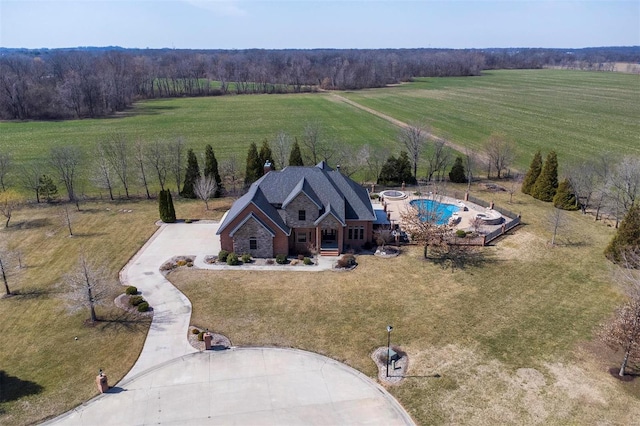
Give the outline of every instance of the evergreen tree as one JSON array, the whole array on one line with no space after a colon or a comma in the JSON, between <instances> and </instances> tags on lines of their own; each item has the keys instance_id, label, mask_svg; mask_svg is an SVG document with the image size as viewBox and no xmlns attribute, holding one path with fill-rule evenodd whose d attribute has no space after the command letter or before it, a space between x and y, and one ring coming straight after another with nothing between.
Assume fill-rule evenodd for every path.
<instances>
[{"instance_id":1,"label":"evergreen tree","mask_svg":"<svg viewBox=\"0 0 640 426\"><path fill-rule=\"evenodd\" d=\"M267 139L265 138L262 144L259 152L259 156L261 165L259 175L261 177L264 173L264 166L267 162L271 162L271 169L275 171L275 164L273 160L273 155Z\"/></svg>"},{"instance_id":2,"label":"evergreen tree","mask_svg":"<svg viewBox=\"0 0 640 426\"><path fill-rule=\"evenodd\" d=\"M390 156L382 167L379 175L377 183L383 185L390 185L397 184L398 178L398 160L394 156Z\"/></svg>"},{"instance_id":3,"label":"evergreen tree","mask_svg":"<svg viewBox=\"0 0 640 426\"><path fill-rule=\"evenodd\" d=\"M532 193L533 187L541 172L543 164L542 161L541 153L539 150L534 156L530 165L529 169L524 178L521 189L523 193L531 195Z\"/></svg>"},{"instance_id":4,"label":"evergreen tree","mask_svg":"<svg viewBox=\"0 0 640 426\"><path fill-rule=\"evenodd\" d=\"M291 150L288 163L289 166L304 166L304 165L299 144L297 138L296 138Z\"/></svg>"},{"instance_id":5,"label":"evergreen tree","mask_svg":"<svg viewBox=\"0 0 640 426\"><path fill-rule=\"evenodd\" d=\"M415 184L416 182L412 172L412 166L406 151L402 151L399 157L390 156L382 167L378 182L379 184L388 185L400 185L404 182L406 184Z\"/></svg>"},{"instance_id":6,"label":"evergreen tree","mask_svg":"<svg viewBox=\"0 0 640 426\"><path fill-rule=\"evenodd\" d=\"M462 157L457 156L449 174L449 178L451 182L458 183L466 183L467 181L466 171L465 170Z\"/></svg>"},{"instance_id":7,"label":"evergreen tree","mask_svg":"<svg viewBox=\"0 0 640 426\"><path fill-rule=\"evenodd\" d=\"M221 196L223 189L221 177L219 173L218 167L218 163L216 158L212 147L208 144L205 149L205 163L204 176L213 178L216 184L216 189L213 197L217 198Z\"/></svg>"},{"instance_id":8,"label":"evergreen tree","mask_svg":"<svg viewBox=\"0 0 640 426\"><path fill-rule=\"evenodd\" d=\"M616 234L605 250L605 256L614 263L617 263L621 261L621 253L627 249L636 249L640 248L640 205L636 204L630 208L621 222Z\"/></svg>"},{"instance_id":9,"label":"evergreen tree","mask_svg":"<svg viewBox=\"0 0 640 426\"><path fill-rule=\"evenodd\" d=\"M575 193L568 179L564 179L559 185L557 189L556 194L553 199L554 207L564 210L569 210L571 211L578 210L578 207Z\"/></svg>"},{"instance_id":10,"label":"evergreen tree","mask_svg":"<svg viewBox=\"0 0 640 426\"><path fill-rule=\"evenodd\" d=\"M248 150L246 162L245 177L245 187L249 188L248 187L260 177L262 176L263 170L263 163L261 165L256 144L252 142Z\"/></svg>"},{"instance_id":11,"label":"evergreen tree","mask_svg":"<svg viewBox=\"0 0 640 426\"><path fill-rule=\"evenodd\" d=\"M398 174L399 184L404 183L408 185L416 184L417 181L412 171L412 165L410 160L406 151L401 151L400 155L398 158Z\"/></svg>"},{"instance_id":12,"label":"evergreen tree","mask_svg":"<svg viewBox=\"0 0 640 426\"><path fill-rule=\"evenodd\" d=\"M183 189L180 195L186 198L196 198L194 187L196 180L200 177L200 173L196 155L195 154L192 149L189 149L187 155L187 165L183 187Z\"/></svg>"},{"instance_id":13,"label":"evergreen tree","mask_svg":"<svg viewBox=\"0 0 640 426\"><path fill-rule=\"evenodd\" d=\"M51 202L57 195L58 191L56 186L51 177L45 174L43 174L39 179L38 192L39 196L45 198L47 202Z\"/></svg>"},{"instance_id":14,"label":"evergreen tree","mask_svg":"<svg viewBox=\"0 0 640 426\"><path fill-rule=\"evenodd\" d=\"M543 201L551 202L556 193L558 185L558 165L556 151L551 151L547 156L546 160L543 166L540 174L536 180L531 195L536 198Z\"/></svg>"},{"instance_id":15,"label":"evergreen tree","mask_svg":"<svg viewBox=\"0 0 640 426\"><path fill-rule=\"evenodd\" d=\"M159 210L160 218L163 222L168 223L175 223L176 219L175 211L170 191L168 190L161 190L158 197L159 205Z\"/></svg>"}]
</instances>

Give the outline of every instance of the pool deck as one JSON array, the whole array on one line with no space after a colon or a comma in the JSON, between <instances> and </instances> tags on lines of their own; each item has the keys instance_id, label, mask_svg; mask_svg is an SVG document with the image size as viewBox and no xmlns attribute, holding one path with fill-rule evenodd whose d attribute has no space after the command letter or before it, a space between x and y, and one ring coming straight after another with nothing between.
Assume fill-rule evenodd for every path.
<instances>
[{"instance_id":1,"label":"pool deck","mask_svg":"<svg viewBox=\"0 0 640 426\"><path fill-rule=\"evenodd\" d=\"M449 197L437 195L439 202L456 205L461 207L465 206L469 209L466 212L462 207L457 213L461 219L459 223L454 225L454 229L471 230L471 221L477 214L481 213L485 214L489 211L493 211L468 201L460 200ZM409 210L411 201L421 199L432 199L433 196L429 194L418 196L408 194L407 198L403 199L397 199L385 198L384 201L387 205L387 211L390 215L391 225L398 224L402 227L402 221L401 214ZM481 231L485 234L501 227L501 225L483 225ZM381 203L377 203L378 205L374 204L374 208L383 209Z\"/></svg>"}]
</instances>

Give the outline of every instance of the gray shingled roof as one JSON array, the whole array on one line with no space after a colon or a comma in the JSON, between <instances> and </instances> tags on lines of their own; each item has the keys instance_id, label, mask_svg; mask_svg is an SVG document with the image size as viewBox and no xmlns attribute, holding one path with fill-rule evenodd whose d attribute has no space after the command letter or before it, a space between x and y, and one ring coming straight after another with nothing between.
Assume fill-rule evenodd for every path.
<instances>
[{"instance_id":1,"label":"gray shingled roof","mask_svg":"<svg viewBox=\"0 0 640 426\"><path fill-rule=\"evenodd\" d=\"M271 171L252 184L248 192L235 202L218 230L218 234L245 209L249 203L253 203L272 219L288 235L290 231L289 227L283 222L274 205L279 207L288 202L301 192L305 193L317 204L323 206L322 215L329 209L343 225L348 220L375 220L376 218L367 190L349 178L330 168L325 162L320 162L317 166L311 167L290 166L280 171Z\"/></svg>"}]
</instances>

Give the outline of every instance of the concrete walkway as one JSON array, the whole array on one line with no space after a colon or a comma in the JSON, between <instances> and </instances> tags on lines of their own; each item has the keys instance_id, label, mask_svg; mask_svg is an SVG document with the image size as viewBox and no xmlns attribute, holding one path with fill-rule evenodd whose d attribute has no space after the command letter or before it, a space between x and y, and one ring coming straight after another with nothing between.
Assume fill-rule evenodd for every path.
<instances>
[{"instance_id":1,"label":"concrete walkway","mask_svg":"<svg viewBox=\"0 0 640 426\"><path fill-rule=\"evenodd\" d=\"M159 272L160 265L174 256L183 255L195 256L194 266L206 269L239 269L222 265L209 265L204 262L205 256L219 253L219 239L215 234L219 226L217 222L202 221L197 223L162 224L158 230L121 271L120 277L123 285L135 285L154 309L154 316L141 354L130 372L112 390L45 424L83 425L218 424L367 424L402 425L413 424L412 420L392 396L372 380L350 367L320 355L292 349L262 348L235 348L219 352L199 352L188 343L187 334L191 313L191 302ZM325 259L314 267L269 266L248 268L282 270L319 271L331 268L335 259Z\"/></svg>"},{"instance_id":2,"label":"concrete walkway","mask_svg":"<svg viewBox=\"0 0 640 426\"><path fill-rule=\"evenodd\" d=\"M297 350L269 348L238 348L219 352L209 351L183 356L122 382L115 388L57 419L52 423L70 425L188 425L216 424L221 425L355 425L359 424L410 425L415 424L399 404L381 387L359 372L336 361L316 354Z\"/></svg>"}]
</instances>

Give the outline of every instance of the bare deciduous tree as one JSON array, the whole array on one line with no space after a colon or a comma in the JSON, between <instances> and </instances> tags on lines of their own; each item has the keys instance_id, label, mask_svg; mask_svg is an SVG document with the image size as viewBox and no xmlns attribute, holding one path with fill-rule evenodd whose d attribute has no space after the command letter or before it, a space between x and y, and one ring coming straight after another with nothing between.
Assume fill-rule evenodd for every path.
<instances>
[{"instance_id":1,"label":"bare deciduous tree","mask_svg":"<svg viewBox=\"0 0 640 426\"><path fill-rule=\"evenodd\" d=\"M72 224L75 218L75 216L73 212L69 210L68 205L64 204L59 212L60 223L68 229L69 235L71 237L73 237Z\"/></svg>"},{"instance_id":2,"label":"bare deciduous tree","mask_svg":"<svg viewBox=\"0 0 640 426\"><path fill-rule=\"evenodd\" d=\"M390 156L391 155L389 150L385 148L373 148L368 144L363 147L360 153L367 165L367 172L366 176L367 180L374 182L374 183L378 181L382 169L385 163Z\"/></svg>"},{"instance_id":3,"label":"bare deciduous tree","mask_svg":"<svg viewBox=\"0 0 640 426\"><path fill-rule=\"evenodd\" d=\"M3 191L6 190L6 177L11 167L12 163L12 159L10 153L0 153L0 187Z\"/></svg>"},{"instance_id":4,"label":"bare deciduous tree","mask_svg":"<svg viewBox=\"0 0 640 426\"><path fill-rule=\"evenodd\" d=\"M430 133L430 129L426 124L416 123L410 123L410 125L401 129L398 138L402 145L406 148L412 163L413 171L413 175L417 180L417 169L421 153L423 152L427 144L427 139Z\"/></svg>"},{"instance_id":5,"label":"bare deciduous tree","mask_svg":"<svg viewBox=\"0 0 640 426\"><path fill-rule=\"evenodd\" d=\"M7 190L0 193L0 213L6 218L5 227L6 229L9 225L9 223L14 212L24 203L24 199L20 194L15 191L11 190Z\"/></svg>"},{"instance_id":6,"label":"bare deciduous tree","mask_svg":"<svg viewBox=\"0 0 640 426\"><path fill-rule=\"evenodd\" d=\"M143 185L145 190L147 199L151 199L149 188L149 184L147 174L145 169L145 165L147 161L145 149L145 146L141 139L137 139L134 145L134 158L138 171L138 177L140 181Z\"/></svg>"},{"instance_id":7,"label":"bare deciduous tree","mask_svg":"<svg viewBox=\"0 0 640 426\"><path fill-rule=\"evenodd\" d=\"M586 215L586 211L590 206L591 200L598 187L599 183L597 164L593 161L587 161L567 167L567 177L575 193L577 206L581 208L582 213Z\"/></svg>"},{"instance_id":8,"label":"bare deciduous tree","mask_svg":"<svg viewBox=\"0 0 640 426\"><path fill-rule=\"evenodd\" d=\"M506 188L508 193L509 193L509 204L512 204L514 195L517 191L523 181L523 175L519 173L516 173L512 178Z\"/></svg>"},{"instance_id":9,"label":"bare deciduous tree","mask_svg":"<svg viewBox=\"0 0 640 426\"><path fill-rule=\"evenodd\" d=\"M550 241L551 246L555 246L557 236L560 231L566 227L567 223L564 210L554 207L547 217L547 222L552 234L551 243Z\"/></svg>"},{"instance_id":10,"label":"bare deciduous tree","mask_svg":"<svg viewBox=\"0 0 640 426\"><path fill-rule=\"evenodd\" d=\"M470 191L471 183L473 179L473 169L476 165L477 161L477 153L472 148L466 147L465 150L465 164L467 176L467 193L471 192Z\"/></svg>"},{"instance_id":11,"label":"bare deciduous tree","mask_svg":"<svg viewBox=\"0 0 640 426\"><path fill-rule=\"evenodd\" d=\"M212 176L201 176L196 179L194 186L194 192L196 196L205 202L206 210L209 210L208 203L209 199L215 194L217 187L215 180Z\"/></svg>"},{"instance_id":12,"label":"bare deciduous tree","mask_svg":"<svg viewBox=\"0 0 640 426\"><path fill-rule=\"evenodd\" d=\"M165 189L166 180L169 167L169 149L168 144L162 141L156 140L148 147L146 156L148 163L155 172L162 191Z\"/></svg>"},{"instance_id":13,"label":"bare deciduous tree","mask_svg":"<svg viewBox=\"0 0 640 426\"><path fill-rule=\"evenodd\" d=\"M73 311L81 309L88 309L90 312L90 319L93 324L98 320L95 309L96 307L105 303L109 294L110 281L107 273L105 269L96 266L89 262L87 258L81 255L79 259L78 264L73 271L65 275L63 279L63 285L67 290L65 293L70 309Z\"/></svg>"},{"instance_id":14,"label":"bare deciduous tree","mask_svg":"<svg viewBox=\"0 0 640 426\"><path fill-rule=\"evenodd\" d=\"M440 175L444 172L447 167L450 160L450 150L446 147L446 143L443 139L439 139L434 142L432 151L427 159L428 170L427 173L427 181L431 181L434 175Z\"/></svg>"},{"instance_id":15,"label":"bare deciduous tree","mask_svg":"<svg viewBox=\"0 0 640 426\"><path fill-rule=\"evenodd\" d=\"M94 160L95 164L95 170L92 179L91 179L96 187L107 190L109 194L110 200L114 200L113 191L113 184L112 167L108 159L104 144L98 144L96 147L96 151Z\"/></svg>"},{"instance_id":16,"label":"bare deciduous tree","mask_svg":"<svg viewBox=\"0 0 640 426\"><path fill-rule=\"evenodd\" d=\"M281 169L287 166L287 162L289 157L292 145L292 137L282 130L280 130L276 136L275 140L273 142L273 152L277 166Z\"/></svg>"},{"instance_id":17,"label":"bare deciduous tree","mask_svg":"<svg viewBox=\"0 0 640 426\"><path fill-rule=\"evenodd\" d=\"M307 154L310 163L317 164L320 160L321 143L320 132L320 127L319 123L315 122L307 122L304 127L302 142L303 146L308 150Z\"/></svg>"},{"instance_id":18,"label":"bare deciduous tree","mask_svg":"<svg viewBox=\"0 0 640 426\"><path fill-rule=\"evenodd\" d=\"M379 229L374 232L374 236L375 240L379 247L379 250L384 251L385 245L391 243L394 239L394 235L390 229Z\"/></svg>"},{"instance_id":19,"label":"bare deciduous tree","mask_svg":"<svg viewBox=\"0 0 640 426\"><path fill-rule=\"evenodd\" d=\"M5 289L5 294L10 296L11 292L8 283L7 273L6 268L6 263L8 252L1 247L0 248L0 273L2 276L3 282Z\"/></svg>"},{"instance_id":20,"label":"bare deciduous tree","mask_svg":"<svg viewBox=\"0 0 640 426\"><path fill-rule=\"evenodd\" d=\"M515 158L516 147L514 142L508 139L504 135L493 133L485 143L485 151L489 162L488 167L488 177L489 179L491 170L495 169L497 174L497 178L500 179L503 171L508 170Z\"/></svg>"},{"instance_id":21,"label":"bare deciduous tree","mask_svg":"<svg viewBox=\"0 0 640 426\"><path fill-rule=\"evenodd\" d=\"M227 159L223 160L221 164L221 168L225 177L231 182L232 192L235 196L236 192L236 183L241 177L242 170L236 154L232 153Z\"/></svg>"},{"instance_id":22,"label":"bare deciduous tree","mask_svg":"<svg viewBox=\"0 0 640 426\"><path fill-rule=\"evenodd\" d=\"M40 163L35 163L30 165L21 167L19 172L19 176L20 186L24 189L32 192L35 196L36 202L40 204L40 190L41 184L40 180L43 174L42 167Z\"/></svg>"},{"instance_id":23,"label":"bare deciduous tree","mask_svg":"<svg viewBox=\"0 0 640 426\"><path fill-rule=\"evenodd\" d=\"M640 193L640 158L632 157L625 157L615 168L611 178L611 188L617 193L619 202L621 203L623 214L636 202Z\"/></svg>"},{"instance_id":24,"label":"bare deciduous tree","mask_svg":"<svg viewBox=\"0 0 640 426\"><path fill-rule=\"evenodd\" d=\"M130 151L128 141L124 135L119 133L113 135L106 141L101 144L107 159L113 171L115 172L123 186L126 198L129 198L129 187L130 182L129 178L130 172Z\"/></svg>"},{"instance_id":25,"label":"bare deciduous tree","mask_svg":"<svg viewBox=\"0 0 640 426\"><path fill-rule=\"evenodd\" d=\"M69 146L64 146L62 147L52 147L50 155L50 162L51 166L57 173L60 180L65 186L68 196L70 202L74 202L79 211L79 202L75 192L76 181L81 162L81 155L77 148Z\"/></svg>"},{"instance_id":26,"label":"bare deciduous tree","mask_svg":"<svg viewBox=\"0 0 640 426\"><path fill-rule=\"evenodd\" d=\"M176 183L177 193L180 193L182 184L182 180L184 173L184 161L185 143L183 137L177 137L169 143L168 147L169 159L169 169Z\"/></svg>"}]
</instances>

